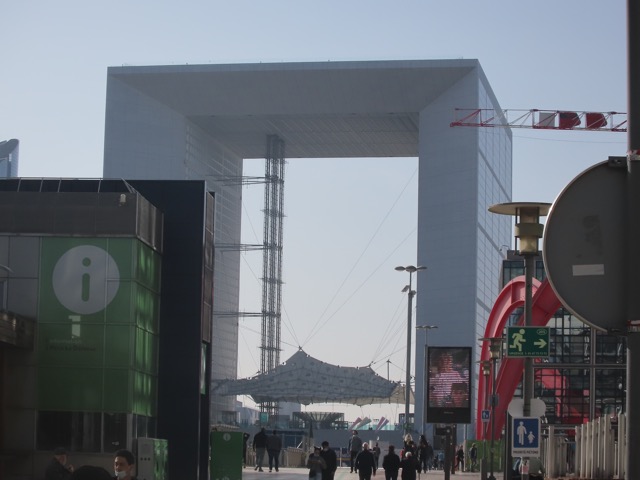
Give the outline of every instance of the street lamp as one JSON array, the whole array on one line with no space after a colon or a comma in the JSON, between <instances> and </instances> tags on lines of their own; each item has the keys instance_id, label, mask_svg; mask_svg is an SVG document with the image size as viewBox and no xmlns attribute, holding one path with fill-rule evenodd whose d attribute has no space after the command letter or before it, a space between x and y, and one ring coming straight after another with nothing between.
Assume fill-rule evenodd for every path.
<instances>
[{"instance_id":1,"label":"street lamp","mask_svg":"<svg viewBox=\"0 0 640 480\"><path fill-rule=\"evenodd\" d=\"M407 329L407 348L406 371L405 402L405 434L409 432L409 418L410 402L411 358L411 336L412 314L412 299L416 292L412 288L412 275L416 272L428 269L424 266L417 266L410 265L408 266L399 266L395 267L395 271L404 271L409 272L410 283L403 288L402 292L407 292L408 296Z\"/></svg>"},{"instance_id":2,"label":"street lamp","mask_svg":"<svg viewBox=\"0 0 640 480\"><path fill-rule=\"evenodd\" d=\"M428 345L427 340L427 334L430 329L435 329L439 327L436 325L417 325L415 330L424 330L425 334L424 349L424 358L423 367L424 371L423 378L422 400L423 404L422 419L422 434L425 435L426 426L427 422L427 402L426 395L427 373L427 349ZM415 414L415 407L414 409L414 416Z\"/></svg>"},{"instance_id":3,"label":"street lamp","mask_svg":"<svg viewBox=\"0 0 640 480\"><path fill-rule=\"evenodd\" d=\"M493 337L491 338L482 338L481 340L490 342L489 346L491 362L491 376L492 392L490 405L491 409L491 414L490 419L491 425L490 448L490 474L487 480L496 480L494 473L494 448L495 426L495 412L498 401L496 393L496 362L501 357L503 337ZM482 366L484 374L488 373L487 370L488 364L483 362Z\"/></svg>"},{"instance_id":4,"label":"street lamp","mask_svg":"<svg viewBox=\"0 0 640 480\"><path fill-rule=\"evenodd\" d=\"M533 296L532 289L535 256L539 254L538 241L543 235L544 226L540 222L540 217L548 214L552 204L546 203L523 202L525 203L506 203L493 205L488 209L492 213L515 216L516 220L514 232L516 237L519 241L519 253L525 258L525 287L524 326L533 326L532 315ZM524 358L523 387L523 416L528 418L531 414L531 401L533 397L534 383L533 358ZM523 480L528 480L528 474L523 474ZM528 460L527 456L522 460Z\"/></svg>"},{"instance_id":5,"label":"street lamp","mask_svg":"<svg viewBox=\"0 0 640 480\"><path fill-rule=\"evenodd\" d=\"M482 375L484 376L485 382L485 397L483 400L483 404L486 410L489 403L489 376L491 372L491 360L481 360ZM483 445L483 454L481 462L481 478L486 479L487 466L486 457L486 440L488 424L484 426Z\"/></svg>"}]
</instances>

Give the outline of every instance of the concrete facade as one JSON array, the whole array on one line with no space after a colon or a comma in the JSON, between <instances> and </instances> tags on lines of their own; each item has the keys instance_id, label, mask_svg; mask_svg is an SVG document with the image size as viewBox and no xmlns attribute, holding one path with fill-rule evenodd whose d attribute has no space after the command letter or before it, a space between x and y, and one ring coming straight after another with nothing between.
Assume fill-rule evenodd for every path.
<instances>
[{"instance_id":1,"label":"concrete facade","mask_svg":"<svg viewBox=\"0 0 640 480\"><path fill-rule=\"evenodd\" d=\"M511 218L489 214L491 204L511 201L512 142L510 129L450 128L455 108L500 108L478 61L472 60L403 61L113 67L108 72L105 135L104 178L204 179L216 196L215 245L240 244L242 159L264 158L267 135L278 135L286 144L286 158L398 157L417 156L419 161L418 265L428 265L428 271L417 274L417 325L436 324L442 328L428 340L438 346L477 346L499 286L499 268L503 246L511 243ZM237 317L214 315L212 347L212 379L236 378L238 341ZM239 253L217 248L215 255L214 312L238 312ZM230 422L236 418L234 398L212 397L212 422ZM416 341L416 405L422 405L424 369L424 331L419 331ZM422 408L416 408L417 430L422 424ZM472 378L474 392L478 378Z\"/></svg>"}]
</instances>

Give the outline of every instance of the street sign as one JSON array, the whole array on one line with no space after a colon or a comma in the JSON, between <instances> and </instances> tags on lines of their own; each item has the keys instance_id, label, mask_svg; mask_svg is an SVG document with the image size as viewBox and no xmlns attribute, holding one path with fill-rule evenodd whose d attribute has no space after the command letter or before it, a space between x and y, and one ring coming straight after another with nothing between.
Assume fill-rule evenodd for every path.
<instances>
[{"instance_id":1,"label":"street sign","mask_svg":"<svg viewBox=\"0 0 640 480\"><path fill-rule=\"evenodd\" d=\"M536 417L541 417L545 415L546 411L546 405L542 399L536 398L532 398L530 401L530 409L529 416ZM520 398L513 398L508 406L508 413L513 417L520 417L524 416L524 399Z\"/></svg>"},{"instance_id":2,"label":"street sign","mask_svg":"<svg viewBox=\"0 0 640 480\"><path fill-rule=\"evenodd\" d=\"M589 324L601 329L625 329L628 318L628 250L625 243L629 237L626 213L627 209L627 171L625 162L602 162L586 170L569 183L556 199L546 220L542 252L548 280L559 299L566 308Z\"/></svg>"},{"instance_id":3,"label":"street sign","mask_svg":"<svg viewBox=\"0 0 640 480\"><path fill-rule=\"evenodd\" d=\"M523 456L527 457L532 456L536 457L540 456L540 419L537 417L513 417L512 422L512 444L511 446L512 456Z\"/></svg>"},{"instance_id":4,"label":"street sign","mask_svg":"<svg viewBox=\"0 0 640 480\"><path fill-rule=\"evenodd\" d=\"M486 409L485 409L481 411L481 419L483 423L488 423L490 419L490 410Z\"/></svg>"},{"instance_id":5,"label":"street sign","mask_svg":"<svg viewBox=\"0 0 640 480\"><path fill-rule=\"evenodd\" d=\"M507 341L507 357L526 358L540 358L549 356L549 327L510 326L507 330L508 334Z\"/></svg>"}]
</instances>

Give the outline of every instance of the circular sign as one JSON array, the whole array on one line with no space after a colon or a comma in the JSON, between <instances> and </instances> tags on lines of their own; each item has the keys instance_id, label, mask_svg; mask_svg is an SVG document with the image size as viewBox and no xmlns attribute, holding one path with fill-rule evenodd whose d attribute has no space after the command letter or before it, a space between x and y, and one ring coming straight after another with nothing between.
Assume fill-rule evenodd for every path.
<instances>
[{"instance_id":1,"label":"circular sign","mask_svg":"<svg viewBox=\"0 0 640 480\"><path fill-rule=\"evenodd\" d=\"M621 330L627 327L627 278L626 245L627 217L626 195L627 169L606 162L602 162L584 171L569 183L554 202L546 222L543 239L543 256L545 268L549 282L562 304L575 315L594 327L605 330Z\"/></svg>"},{"instance_id":2,"label":"circular sign","mask_svg":"<svg viewBox=\"0 0 640 480\"><path fill-rule=\"evenodd\" d=\"M96 246L88 245L82 245L70 249L61 256L53 269L52 284L55 295L63 306L74 313L88 315L103 310L114 298L118 290L120 277L119 270L115 261L107 251Z\"/></svg>"}]
</instances>

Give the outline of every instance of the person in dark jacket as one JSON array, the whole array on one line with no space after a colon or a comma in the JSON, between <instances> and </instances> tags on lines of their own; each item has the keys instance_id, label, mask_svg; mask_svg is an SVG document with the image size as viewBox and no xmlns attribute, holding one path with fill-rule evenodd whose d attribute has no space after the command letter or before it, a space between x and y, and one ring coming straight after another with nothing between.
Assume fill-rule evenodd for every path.
<instances>
[{"instance_id":1,"label":"person in dark jacket","mask_svg":"<svg viewBox=\"0 0 640 480\"><path fill-rule=\"evenodd\" d=\"M383 457L382 467L385 471L385 480L397 480L398 474L400 467L400 460L399 456L395 452L395 448L392 444L389 447L389 453Z\"/></svg>"},{"instance_id":2,"label":"person in dark jacket","mask_svg":"<svg viewBox=\"0 0 640 480\"><path fill-rule=\"evenodd\" d=\"M333 480L335 473L337 469L337 456L335 450L331 449L328 441L323 441L321 445L323 449L320 451L320 455L324 460L326 464L326 468L322 472L322 480Z\"/></svg>"},{"instance_id":3,"label":"person in dark jacket","mask_svg":"<svg viewBox=\"0 0 640 480\"><path fill-rule=\"evenodd\" d=\"M101 467L95 466L85 465L75 470L71 477L72 480L112 480L113 478L108 471Z\"/></svg>"},{"instance_id":4,"label":"person in dark jacket","mask_svg":"<svg viewBox=\"0 0 640 480\"><path fill-rule=\"evenodd\" d=\"M359 436L357 431L353 430L351 439L350 437L348 448L350 453L350 460L351 474L354 469L355 459L362 450L363 442ZM357 474L357 468L356 471Z\"/></svg>"},{"instance_id":5,"label":"person in dark jacket","mask_svg":"<svg viewBox=\"0 0 640 480\"><path fill-rule=\"evenodd\" d=\"M323 471L326 469L326 463L322 456L320 455L321 449L319 446L314 446L314 449L307 459L307 468L309 468L309 480L322 480Z\"/></svg>"},{"instance_id":6,"label":"person in dark jacket","mask_svg":"<svg viewBox=\"0 0 640 480\"><path fill-rule=\"evenodd\" d=\"M429 462L427 456L427 449L428 443L426 439L425 435L420 435L417 447L418 472L424 471L426 472L429 468Z\"/></svg>"},{"instance_id":7,"label":"person in dark jacket","mask_svg":"<svg viewBox=\"0 0 640 480\"><path fill-rule=\"evenodd\" d=\"M268 457L269 465L269 472L271 472L275 466L275 471L278 472L279 470L279 460L280 454L282 447L282 438L278 435L276 430L273 430L273 434L267 438L266 445Z\"/></svg>"},{"instance_id":8,"label":"person in dark jacket","mask_svg":"<svg viewBox=\"0 0 640 480\"><path fill-rule=\"evenodd\" d=\"M243 443L242 448L243 446L242 457L242 463L244 469L246 466L247 457L247 453L248 441L250 437L250 434L244 431L243 436Z\"/></svg>"},{"instance_id":9,"label":"person in dark jacket","mask_svg":"<svg viewBox=\"0 0 640 480\"><path fill-rule=\"evenodd\" d=\"M416 480L418 463L416 458L411 451L405 453L405 458L401 462L400 466L402 470L401 477L402 480Z\"/></svg>"},{"instance_id":10,"label":"person in dark jacket","mask_svg":"<svg viewBox=\"0 0 640 480\"><path fill-rule=\"evenodd\" d=\"M264 456L266 451L267 440L267 436L264 426L258 433L254 435L253 441L253 445L252 445L256 455L256 464L254 470L258 470L261 472L263 471L262 466L264 460Z\"/></svg>"},{"instance_id":11,"label":"person in dark jacket","mask_svg":"<svg viewBox=\"0 0 640 480\"><path fill-rule=\"evenodd\" d=\"M362 444L363 450L358 454L355 460L355 469L358 473L360 480L370 480L373 473L374 477L376 474L377 467L373 453L369 448L368 442L367 444L366 442Z\"/></svg>"},{"instance_id":12,"label":"person in dark jacket","mask_svg":"<svg viewBox=\"0 0 640 480\"><path fill-rule=\"evenodd\" d=\"M45 471L45 480L69 480L74 470L73 465L67 463L68 459L67 452L64 448L59 447L54 450L52 458Z\"/></svg>"},{"instance_id":13,"label":"person in dark jacket","mask_svg":"<svg viewBox=\"0 0 640 480\"><path fill-rule=\"evenodd\" d=\"M115 452L114 457L114 474L115 472L114 480L135 480L134 474L135 466L135 458L132 452L126 449L122 449Z\"/></svg>"}]
</instances>

